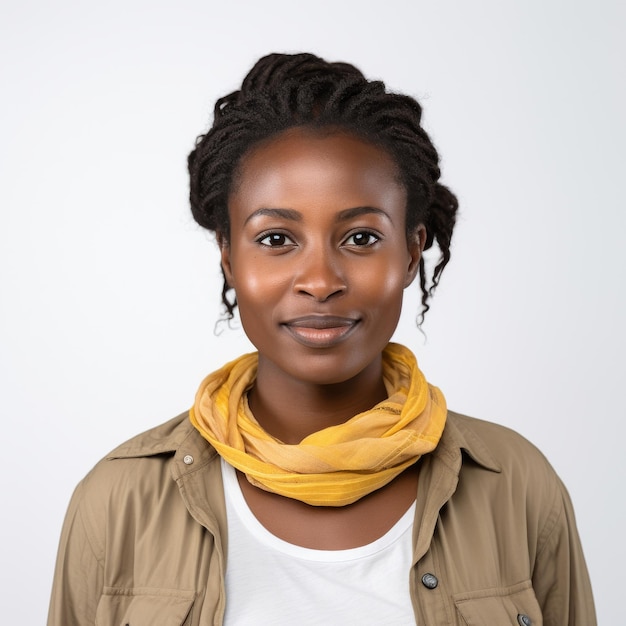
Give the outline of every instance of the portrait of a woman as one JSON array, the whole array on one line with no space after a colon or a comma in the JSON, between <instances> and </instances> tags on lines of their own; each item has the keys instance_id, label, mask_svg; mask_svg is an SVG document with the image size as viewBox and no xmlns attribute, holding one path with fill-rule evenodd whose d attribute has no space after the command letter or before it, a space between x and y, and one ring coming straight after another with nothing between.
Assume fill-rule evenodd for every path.
<instances>
[{"instance_id":1,"label":"portrait of a woman","mask_svg":"<svg viewBox=\"0 0 626 626\"><path fill-rule=\"evenodd\" d=\"M239 89L216 101L212 126L198 138L188 159L191 209L196 222L216 235L223 276L222 302L227 319L236 313L255 351L223 364L202 381L188 411L122 444L101 460L78 485L68 510L61 537L48 622L50 626L181 624L186 625L446 625L592 626L596 623L590 583L568 492L544 455L527 440L505 427L455 412L420 368L414 347L392 342L407 290L419 290L422 310L413 312L419 323L425 317L450 255L458 206L453 181L441 181L439 155L421 122L421 105L411 96L396 93L351 65L300 53L264 55L250 70ZM428 249L435 253L434 264L424 262Z\"/></svg>"}]
</instances>

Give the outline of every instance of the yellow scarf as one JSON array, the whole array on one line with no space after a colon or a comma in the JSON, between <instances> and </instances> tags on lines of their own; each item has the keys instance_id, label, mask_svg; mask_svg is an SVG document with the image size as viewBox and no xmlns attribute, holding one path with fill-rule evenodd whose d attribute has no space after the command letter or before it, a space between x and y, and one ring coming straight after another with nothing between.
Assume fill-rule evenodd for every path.
<instances>
[{"instance_id":1,"label":"yellow scarf","mask_svg":"<svg viewBox=\"0 0 626 626\"><path fill-rule=\"evenodd\" d=\"M384 486L423 455L433 450L441 437L446 417L446 404L441 390L427 383L411 351L401 345L390 343L383 353L383 376L389 397L369 410L354 416L343 424L325 428L308 436L296 445L283 443L265 432L250 412L246 394L255 380L258 362L258 353L247 354L229 363L203 380L189 415L193 425L227 462L244 473L252 484L266 490L313 505L326 506L341 506L349 504Z\"/></svg>"}]
</instances>

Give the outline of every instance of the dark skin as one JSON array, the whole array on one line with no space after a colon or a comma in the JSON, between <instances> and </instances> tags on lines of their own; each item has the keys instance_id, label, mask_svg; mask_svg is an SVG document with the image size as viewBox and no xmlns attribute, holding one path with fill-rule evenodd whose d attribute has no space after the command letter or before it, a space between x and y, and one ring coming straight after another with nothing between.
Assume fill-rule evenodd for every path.
<instances>
[{"instance_id":1,"label":"dark skin","mask_svg":"<svg viewBox=\"0 0 626 626\"><path fill-rule=\"evenodd\" d=\"M229 197L230 237L219 237L225 276L236 292L242 323L247 335L259 351L259 367L255 385L247 396L253 415L268 433L286 443L297 443L313 432L342 423L385 399L388 395L383 382L381 353L394 332L401 311L403 290L414 280L425 240L425 229L421 224L409 238L406 233L406 193L399 180L394 162L385 151L343 132L322 135L294 128L254 148L244 156L235 188ZM416 499L417 472L414 466L380 489L350 505L341 507L312 506L256 488L240 473L239 480L245 499L256 517L270 532L291 543L317 549L346 549L370 543L390 529Z\"/></svg>"},{"instance_id":2,"label":"dark skin","mask_svg":"<svg viewBox=\"0 0 626 626\"><path fill-rule=\"evenodd\" d=\"M323 550L338 550L352 548L368 544L384 535L403 515L415 500L418 481L418 473L415 466L404 472L386 486L348 506L338 507L320 507L312 506L262 490L250 484L243 474L238 472L239 483L248 505L261 524L276 536L292 544Z\"/></svg>"}]
</instances>

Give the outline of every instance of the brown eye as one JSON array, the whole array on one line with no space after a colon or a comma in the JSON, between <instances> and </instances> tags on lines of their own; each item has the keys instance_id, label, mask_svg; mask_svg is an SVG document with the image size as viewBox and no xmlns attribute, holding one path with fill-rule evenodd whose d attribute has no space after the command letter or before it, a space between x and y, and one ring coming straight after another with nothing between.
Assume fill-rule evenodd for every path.
<instances>
[{"instance_id":1,"label":"brown eye","mask_svg":"<svg viewBox=\"0 0 626 626\"><path fill-rule=\"evenodd\" d=\"M369 246L374 244L379 241L379 237L370 232L365 231L361 231L351 235L351 236L347 238L346 243L348 245L352 245L360 247Z\"/></svg>"},{"instance_id":2,"label":"brown eye","mask_svg":"<svg viewBox=\"0 0 626 626\"><path fill-rule=\"evenodd\" d=\"M293 241L286 235L282 233L270 233L263 236L257 240L260 245L271 247L278 247L293 244Z\"/></svg>"}]
</instances>

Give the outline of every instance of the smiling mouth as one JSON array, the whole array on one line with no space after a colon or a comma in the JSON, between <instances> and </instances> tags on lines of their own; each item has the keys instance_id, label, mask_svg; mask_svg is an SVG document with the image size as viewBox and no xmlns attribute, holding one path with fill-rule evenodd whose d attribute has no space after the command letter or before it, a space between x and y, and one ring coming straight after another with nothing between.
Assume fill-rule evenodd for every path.
<instances>
[{"instance_id":1,"label":"smiling mouth","mask_svg":"<svg viewBox=\"0 0 626 626\"><path fill-rule=\"evenodd\" d=\"M306 346L320 348L331 347L347 338L356 327L358 323L357 319L330 316L307 316L288 321L283 324L287 331L300 343Z\"/></svg>"}]
</instances>

